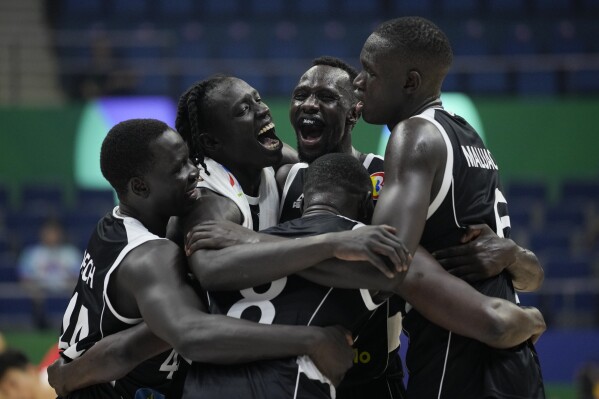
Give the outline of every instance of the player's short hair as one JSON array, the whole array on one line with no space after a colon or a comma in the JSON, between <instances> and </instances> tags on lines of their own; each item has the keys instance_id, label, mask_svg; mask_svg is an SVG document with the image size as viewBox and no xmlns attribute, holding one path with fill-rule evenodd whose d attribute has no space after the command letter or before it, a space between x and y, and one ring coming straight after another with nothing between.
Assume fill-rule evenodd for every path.
<instances>
[{"instance_id":1,"label":"player's short hair","mask_svg":"<svg viewBox=\"0 0 599 399\"><path fill-rule=\"evenodd\" d=\"M358 74L357 70L353 67L344 61L338 58L330 56L323 56L313 59L312 66L316 66L323 65L338 68L344 71L348 74L350 79L350 83L352 83Z\"/></svg>"},{"instance_id":2,"label":"player's short hair","mask_svg":"<svg viewBox=\"0 0 599 399\"><path fill-rule=\"evenodd\" d=\"M384 22L374 31L375 34L387 40L395 50L399 51L401 55L415 60L417 64L434 65L448 70L453 60L453 54L450 42L447 37L433 22L421 17L402 17Z\"/></svg>"},{"instance_id":3,"label":"player's short hair","mask_svg":"<svg viewBox=\"0 0 599 399\"><path fill-rule=\"evenodd\" d=\"M1 353L0 354L0 380L4 378L5 374L11 369L15 369L25 370L30 363L28 359L24 353L20 351L13 349L8 349Z\"/></svg>"},{"instance_id":4,"label":"player's short hair","mask_svg":"<svg viewBox=\"0 0 599 399\"><path fill-rule=\"evenodd\" d=\"M166 123L155 119L131 119L116 124L108 133L101 146L100 163L102 174L115 190L119 196L127 193L130 179L137 176L142 176L148 172L153 161L153 157L149 145L170 128Z\"/></svg>"},{"instance_id":5,"label":"player's short hair","mask_svg":"<svg viewBox=\"0 0 599 399\"><path fill-rule=\"evenodd\" d=\"M307 169L304 187L304 193L306 198L318 193L329 192L334 188L341 188L345 192L349 194L362 194L372 190L372 184L370 176L362 164L352 155L341 153L330 153L322 156L313 161Z\"/></svg>"},{"instance_id":6,"label":"player's short hair","mask_svg":"<svg viewBox=\"0 0 599 399\"><path fill-rule=\"evenodd\" d=\"M179 99L175 127L189 147L190 156L194 163L201 165L208 175L209 173L204 162L204 151L199 141L199 136L210 123L210 116L207 111L207 105L209 105L208 93L222 83L233 77L219 74L195 83L183 93Z\"/></svg>"}]
</instances>

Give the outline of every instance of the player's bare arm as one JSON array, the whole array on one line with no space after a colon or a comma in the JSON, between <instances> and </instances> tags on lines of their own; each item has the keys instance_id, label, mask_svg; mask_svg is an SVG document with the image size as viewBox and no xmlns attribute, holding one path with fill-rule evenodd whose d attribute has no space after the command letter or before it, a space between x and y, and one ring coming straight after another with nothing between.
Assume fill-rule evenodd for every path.
<instances>
[{"instance_id":1,"label":"player's bare arm","mask_svg":"<svg viewBox=\"0 0 599 399\"><path fill-rule=\"evenodd\" d=\"M170 349L171 345L154 335L145 323L141 323L118 333L107 336L93 346L82 356L68 363L61 358L55 361L48 369L48 381L60 397L64 397L69 393L96 384L112 381L124 376L139 364Z\"/></svg>"},{"instance_id":2,"label":"player's bare arm","mask_svg":"<svg viewBox=\"0 0 599 399\"><path fill-rule=\"evenodd\" d=\"M127 316L144 318L147 323L115 334L98 342L81 357L65 365L58 363L53 370L57 390L69 391L98 383L111 381L122 377L142 362L171 347L186 358L194 361L221 364L236 364L253 361L300 355L308 355L322 372L337 384L351 364L353 356L348 333L340 327L306 327L275 325L263 325L243 320L205 313L203 305L187 281L183 253L171 242L165 240L149 242L132 251L124 260L116 273L117 289L127 291L118 298L119 312ZM96 368L97 364L114 364L115 367ZM81 373L87 373L82 379Z\"/></svg>"},{"instance_id":3,"label":"player's bare arm","mask_svg":"<svg viewBox=\"0 0 599 399\"><path fill-rule=\"evenodd\" d=\"M209 220L220 221L230 221L240 225L243 221L243 217L240 210L233 201L210 190L205 188L198 188L199 192L199 196L188 213L185 217L171 217L168 224L166 237L172 241L177 243L183 245L185 233L189 226L198 223Z\"/></svg>"},{"instance_id":4,"label":"player's bare arm","mask_svg":"<svg viewBox=\"0 0 599 399\"><path fill-rule=\"evenodd\" d=\"M432 123L421 118L412 118L401 123L392 132L385 155L385 186L379 197L373 218L373 224L386 224L396 227L400 240L405 243L411 253L415 252L419 244L427 217L428 208L435 195L439 190L443 176L447 154L443 138L438 130Z\"/></svg>"},{"instance_id":5,"label":"player's bare arm","mask_svg":"<svg viewBox=\"0 0 599 399\"><path fill-rule=\"evenodd\" d=\"M506 269L511 276L515 288L520 291L534 291L540 287L544 278L544 272L535 254L532 252L517 245L512 239L498 237L488 225L469 226L467 231L462 238L463 244L457 246L436 251L433 255L445 269L452 274L469 282L480 281L499 274Z\"/></svg>"},{"instance_id":6,"label":"player's bare arm","mask_svg":"<svg viewBox=\"0 0 599 399\"><path fill-rule=\"evenodd\" d=\"M188 359L209 363L230 364L308 354L318 365L320 354L315 352L316 343L326 339L324 330L307 328L298 330L297 327L264 325L223 316L204 313L201 302L192 288L186 281L185 257L181 250L172 243L166 240L153 242L151 248L144 244L129 254L117 271L116 281L119 291L128 293L133 301L127 301L126 296L119 301L124 315L135 317L141 316L155 334L168 343L180 354ZM336 354L338 358L331 369L325 372L335 376L339 374L338 369L346 368L345 359L346 352L340 351ZM122 302L137 304L127 306ZM341 349L340 345L335 344L336 349Z\"/></svg>"},{"instance_id":7,"label":"player's bare arm","mask_svg":"<svg viewBox=\"0 0 599 399\"><path fill-rule=\"evenodd\" d=\"M443 269L428 252L419 247L407 273L396 275L392 280L384 277L365 262L341 262L333 260L326 261L322 264L298 273L303 277L320 284L343 288L361 288L391 292L400 295L425 317L440 326L461 335L475 339L496 348L508 348L519 344L532 337L536 339L545 329L545 322L540 312L534 308L522 308L503 299L488 297L480 293L464 281L452 276Z\"/></svg>"},{"instance_id":8,"label":"player's bare arm","mask_svg":"<svg viewBox=\"0 0 599 399\"><path fill-rule=\"evenodd\" d=\"M352 261L364 260L369 262L389 277L393 277L394 273L393 268L399 269L408 262L409 257L406 249L395 235L395 229L385 226L367 226L360 229L346 232L332 233L298 239L283 240L275 243L258 243L251 245L239 245L217 250L197 250L189 258L193 272L206 290L235 290L247 288L272 281L297 272L333 257ZM385 259L391 260L391 268L385 263Z\"/></svg>"}]
</instances>

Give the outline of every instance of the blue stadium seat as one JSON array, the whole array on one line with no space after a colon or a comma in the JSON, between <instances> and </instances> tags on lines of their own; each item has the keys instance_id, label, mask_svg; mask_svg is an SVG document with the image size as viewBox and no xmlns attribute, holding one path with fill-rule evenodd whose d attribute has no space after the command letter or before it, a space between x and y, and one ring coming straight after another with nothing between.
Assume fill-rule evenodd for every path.
<instances>
[{"instance_id":1,"label":"blue stadium seat","mask_svg":"<svg viewBox=\"0 0 599 399\"><path fill-rule=\"evenodd\" d=\"M520 293L519 291L518 295L519 299L522 306L528 306L539 307L541 302L539 294L534 292L524 292Z\"/></svg>"},{"instance_id":2,"label":"blue stadium seat","mask_svg":"<svg viewBox=\"0 0 599 399\"><path fill-rule=\"evenodd\" d=\"M278 17L284 14L286 1L282 0L252 0L250 4L251 13L256 17L267 16L273 17L273 15Z\"/></svg>"},{"instance_id":3,"label":"blue stadium seat","mask_svg":"<svg viewBox=\"0 0 599 399\"><path fill-rule=\"evenodd\" d=\"M32 312L32 304L31 299L23 297L0 297L0 315L6 316L21 315L30 315Z\"/></svg>"},{"instance_id":4,"label":"blue stadium seat","mask_svg":"<svg viewBox=\"0 0 599 399\"><path fill-rule=\"evenodd\" d=\"M450 72L446 77L444 80L442 88L442 92L446 92L459 91L463 90L463 86L461 83L462 77L463 76L458 74Z\"/></svg>"},{"instance_id":5,"label":"blue stadium seat","mask_svg":"<svg viewBox=\"0 0 599 399\"><path fill-rule=\"evenodd\" d=\"M401 16L420 15L418 16L429 17L433 12L433 0L394 0L393 3L393 11L396 15Z\"/></svg>"},{"instance_id":6,"label":"blue stadium seat","mask_svg":"<svg viewBox=\"0 0 599 399\"><path fill-rule=\"evenodd\" d=\"M45 299L44 307L47 313L52 314L63 315L68 305L70 298L69 294L61 297L49 297Z\"/></svg>"},{"instance_id":7,"label":"blue stadium seat","mask_svg":"<svg viewBox=\"0 0 599 399\"><path fill-rule=\"evenodd\" d=\"M305 16L323 16L328 14L332 11L331 9L330 0L303 0L301 1L295 2L295 12Z\"/></svg>"},{"instance_id":8,"label":"blue stadium seat","mask_svg":"<svg viewBox=\"0 0 599 399\"><path fill-rule=\"evenodd\" d=\"M344 13L348 17L358 17L360 18L377 16L382 14L379 1L350 0L341 0L339 4L340 10L338 11Z\"/></svg>"},{"instance_id":9,"label":"blue stadium seat","mask_svg":"<svg viewBox=\"0 0 599 399\"><path fill-rule=\"evenodd\" d=\"M0 253L0 283L16 282L19 280L18 275L17 266L17 262L16 257L11 254L7 253Z\"/></svg>"},{"instance_id":10,"label":"blue stadium seat","mask_svg":"<svg viewBox=\"0 0 599 399\"><path fill-rule=\"evenodd\" d=\"M441 0L441 5L442 11L444 15L448 15L471 16L480 13L480 1L476 0Z\"/></svg>"},{"instance_id":11,"label":"blue stadium seat","mask_svg":"<svg viewBox=\"0 0 599 399\"><path fill-rule=\"evenodd\" d=\"M549 1L545 0L535 0L534 3L535 14L548 15L555 15L562 16L567 15L572 13L573 9L573 5L571 0L553 0Z\"/></svg>"},{"instance_id":12,"label":"blue stadium seat","mask_svg":"<svg viewBox=\"0 0 599 399\"><path fill-rule=\"evenodd\" d=\"M208 19L219 16L228 15L233 15L237 14L241 12L239 5L239 1L235 0L204 0L204 16Z\"/></svg>"},{"instance_id":13,"label":"blue stadium seat","mask_svg":"<svg viewBox=\"0 0 599 399\"><path fill-rule=\"evenodd\" d=\"M549 229L558 228L563 228L582 229L584 228L589 217L584 207L575 207L571 206L567 203L562 202L546 209L544 217L545 227Z\"/></svg>"},{"instance_id":14,"label":"blue stadium seat","mask_svg":"<svg viewBox=\"0 0 599 399\"><path fill-rule=\"evenodd\" d=\"M590 203L598 206L599 202L599 181L587 180L570 180L562 183L560 190L560 198L564 201L572 203Z\"/></svg>"},{"instance_id":15,"label":"blue stadium seat","mask_svg":"<svg viewBox=\"0 0 599 399\"><path fill-rule=\"evenodd\" d=\"M487 0L488 9L489 15L494 16L501 15L505 15L513 17L520 18L528 11L528 0Z\"/></svg>"},{"instance_id":16,"label":"blue stadium seat","mask_svg":"<svg viewBox=\"0 0 599 399\"><path fill-rule=\"evenodd\" d=\"M157 0L157 8L154 13L156 17L173 16L190 17L188 16L193 15L194 9L194 0Z\"/></svg>"},{"instance_id":17,"label":"blue stadium seat","mask_svg":"<svg viewBox=\"0 0 599 399\"><path fill-rule=\"evenodd\" d=\"M107 189L90 189L78 188L75 194L75 207L82 210L90 210L94 212L107 212L115 206L117 202L116 196L113 190Z\"/></svg>"},{"instance_id":18,"label":"blue stadium seat","mask_svg":"<svg viewBox=\"0 0 599 399\"><path fill-rule=\"evenodd\" d=\"M72 17L80 17L83 15L96 15L102 12L103 8L103 0L64 0L64 8L65 14L69 15Z\"/></svg>"},{"instance_id":19,"label":"blue stadium seat","mask_svg":"<svg viewBox=\"0 0 599 399\"><path fill-rule=\"evenodd\" d=\"M511 226L514 231L526 230L531 228L533 224L533 213L531 209L528 205L524 207L524 206L513 205L511 201L508 205L510 221Z\"/></svg>"},{"instance_id":20,"label":"blue stadium seat","mask_svg":"<svg viewBox=\"0 0 599 399\"><path fill-rule=\"evenodd\" d=\"M587 278L591 277L592 273L590 261L586 257L564 256L559 257L555 257L548 260L543 263L545 274L545 278Z\"/></svg>"},{"instance_id":21,"label":"blue stadium seat","mask_svg":"<svg viewBox=\"0 0 599 399\"><path fill-rule=\"evenodd\" d=\"M566 77L566 91L570 93L589 94L587 95L596 94L599 90L599 71L595 70L581 70L568 73Z\"/></svg>"},{"instance_id":22,"label":"blue stadium seat","mask_svg":"<svg viewBox=\"0 0 599 399\"><path fill-rule=\"evenodd\" d=\"M512 181L507 187L506 193L508 202L526 199L527 200L532 200L540 202L545 202L548 198L548 189L546 183L539 181Z\"/></svg>"},{"instance_id":23,"label":"blue stadium seat","mask_svg":"<svg viewBox=\"0 0 599 399\"><path fill-rule=\"evenodd\" d=\"M140 20L144 19L147 11L146 7L148 2L144 0L131 0L121 1L117 0L117 1L112 2L113 7L112 12L112 18L129 18L134 17Z\"/></svg>"},{"instance_id":24,"label":"blue stadium seat","mask_svg":"<svg viewBox=\"0 0 599 399\"><path fill-rule=\"evenodd\" d=\"M47 212L52 210L59 211L64 208L64 197L63 188L59 186L29 185L22 186L20 197L21 209L34 213L42 213L47 214Z\"/></svg>"},{"instance_id":25,"label":"blue stadium seat","mask_svg":"<svg viewBox=\"0 0 599 399\"><path fill-rule=\"evenodd\" d=\"M565 251L570 250L573 234L572 230L565 230L560 229L556 230L548 230L533 232L531 233L530 238L529 249L536 253L544 251L554 250Z\"/></svg>"},{"instance_id":26,"label":"blue stadium seat","mask_svg":"<svg viewBox=\"0 0 599 399\"><path fill-rule=\"evenodd\" d=\"M488 73L473 73L468 75L468 82L467 86L470 93L479 94L503 94L507 92L508 88L508 79L506 74L502 72L490 72Z\"/></svg>"},{"instance_id":27,"label":"blue stadium seat","mask_svg":"<svg viewBox=\"0 0 599 399\"><path fill-rule=\"evenodd\" d=\"M558 85L556 73L552 71L550 72L540 72L521 72L517 74L516 81L516 90L519 95L555 95L558 91Z\"/></svg>"}]
</instances>

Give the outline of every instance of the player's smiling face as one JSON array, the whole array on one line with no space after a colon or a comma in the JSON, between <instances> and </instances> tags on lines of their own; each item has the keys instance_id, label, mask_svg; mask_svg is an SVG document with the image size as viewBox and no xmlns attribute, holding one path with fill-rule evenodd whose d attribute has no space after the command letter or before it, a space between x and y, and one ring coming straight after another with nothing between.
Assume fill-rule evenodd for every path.
<instances>
[{"instance_id":1,"label":"player's smiling face","mask_svg":"<svg viewBox=\"0 0 599 399\"><path fill-rule=\"evenodd\" d=\"M292 95L290 110L290 120L296 133L300 160L310 162L325 154L333 152L341 152L344 143L351 140L349 132L353 126L348 125L353 102L352 83L347 72L339 68L323 65L318 65L309 69L301 78Z\"/></svg>"},{"instance_id":2,"label":"player's smiling face","mask_svg":"<svg viewBox=\"0 0 599 399\"><path fill-rule=\"evenodd\" d=\"M204 109L212 123L210 135L218 141L218 147L213 155L207 151L207 155L224 165L237 164L259 167L261 168L278 164L281 160L283 143L276 135L275 128L268 106L263 102L258 92L244 81L236 78L229 78L210 91L207 96Z\"/></svg>"}]
</instances>

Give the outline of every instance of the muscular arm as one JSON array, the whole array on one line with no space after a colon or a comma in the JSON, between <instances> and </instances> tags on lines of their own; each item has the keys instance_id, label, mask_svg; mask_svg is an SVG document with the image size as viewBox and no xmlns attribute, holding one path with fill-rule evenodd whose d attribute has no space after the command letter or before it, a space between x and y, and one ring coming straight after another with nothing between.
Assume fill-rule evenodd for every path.
<instances>
[{"instance_id":1,"label":"muscular arm","mask_svg":"<svg viewBox=\"0 0 599 399\"><path fill-rule=\"evenodd\" d=\"M399 239L406 244L410 253L414 253L419 244L427 217L428 208L433 198L433 191L438 191L444 170L447 151L442 137L433 124L420 118L415 118L404 121L394 129L390 138L385 155L385 186L379 197L373 219L373 224L387 224L397 228Z\"/></svg>"},{"instance_id":2,"label":"muscular arm","mask_svg":"<svg viewBox=\"0 0 599 399\"><path fill-rule=\"evenodd\" d=\"M251 287L278 279L310 267L329 258L336 257L348 260L367 260L381 271L392 278L393 272L385 262L385 258L391 260L393 269L407 263L407 251L403 249L403 245L396 237L392 228L381 226L367 226L357 230L279 241L275 243L257 243L249 245L238 245L218 250L198 250L190 256L192 270L205 290L236 290Z\"/></svg>"},{"instance_id":3,"label":"muscular arm","mask_svg":"<svg viewBox=\"0 0 599 399\"><path fill-rule=\"evenodd\" d=\"M470 283L483 280L499 274L506 269L511 276L515 289L522 291L534 291L540 287L544 278L544 272L535 254L530 251L519 246L512 240L499 237L486 225L469 226L461 240L463 244L437 251L433 255L445 269L454 275Z\"/></svg>"},{"instance_id":4,"label":"muscular arm","mask_svg":"<svg viewBox=\"0 0 599 399\"><path fill-rule=\"evenodd\" d=\"M309 342L314 342L313 331L286 326L268 326L219 315L205 314L202 303L186 280L186 273L183 266L185 261L183 253L171 242L165 240L147 243L132 251L117 270L116 279L120 288L132 296L141 315L153 333L173 347L179 353L190 360L212 363L227 364L305 354L309 352Z\"/></svg>"},{"instance_id":5,"label":"muscular arm","mask_svg":"<svg viewBox=\"0 0 599 399\"><path fill-rule=\"evenodd\" d=\"M113 276L120 296L112 295L113 303L119 312L128 317L142 317L147 324L142 324L117 333L98 342L81 357L51 371L55 389L65 392L98 383L111 381L122 377L140 363L170 347L186 358L194 361L219 364L233 364L307 354L323 372L335 382L339 382L343 373L351 363L352 353L344 331L335 327L320 328L299 326L265 325L219 315L205 314L202 303L186 280L186 273L183 266L185 259L181 251L172 242L165 240L145 243L131 252L123 261ZM100 368L98 364L107 365Z\"/></svg>"},{"instance_id":6,"label":"muscular arm","mask_svg":"<svg viewBox=\"0 0 599 399\"><path fill-rule=\"evenodd\" d=\"M357 262L350 264L334 261L327 261L323 264L299 273L304 277L321 284L343 288L362 288L392 292L401 296L429 320L442 327L464 336L472 338L497 348L509 348L543 332L545 328L544 321L539 311L533 308L527 309L521 308L505 300L485 296L463 281L450 275L423 249L418 249L407 273L398 275L393 279L386 278L376 271L371 266Z\"/></svg>"}]
</instances>

